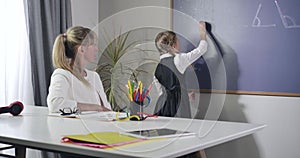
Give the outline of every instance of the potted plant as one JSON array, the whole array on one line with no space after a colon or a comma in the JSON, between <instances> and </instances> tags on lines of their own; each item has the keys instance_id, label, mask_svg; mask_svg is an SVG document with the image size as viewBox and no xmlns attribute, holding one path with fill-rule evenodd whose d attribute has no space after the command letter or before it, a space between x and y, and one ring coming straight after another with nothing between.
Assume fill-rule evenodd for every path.
<instances>
[{"instance_id":1,"label":"potted plant","mask_svg":"<svg viewBox=\"0 0 300 158\"><path fill-rule=\"evenodd\" d=\"M155 68L159 61L159 54L155 51L153 49L149 49L141 46L145 43L149 43L149 41L141 40L137 40L134 32L125 32L127 33L121 34L114 39L110 40L106 37L107 46L102 53L97 65L96 71L100 76L108 99L111 104L114 111L121 111L126 108L129 103L128 97L128 91L125 86L128 80L134 81L143 80L149 80L148 82L152 81Z\"/></svg>"}]
</instances>

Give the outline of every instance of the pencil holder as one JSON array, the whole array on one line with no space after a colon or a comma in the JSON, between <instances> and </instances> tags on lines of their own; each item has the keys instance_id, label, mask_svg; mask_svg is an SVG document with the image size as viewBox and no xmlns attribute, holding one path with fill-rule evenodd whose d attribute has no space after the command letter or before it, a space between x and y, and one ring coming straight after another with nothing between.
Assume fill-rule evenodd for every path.
<instances>
[{"instance_id":1,"label":"pencil holder","mask_svg":"<svg viewBox=\"0 0 300 158\"><path fill-rule=\"evenodd\" d=\"M128 97L130 101L129 109L130 111L130 120L134 120L141 121L145 119L143 111L146 106L144 105L150 105L150 100L149 91L151 90L152 86L152 84L150 84L148 88L143 87L143 83L140 81L138 81L138 83L135 87L135 82L131 82L129 79L128 82L127 86L128 92Z\"/></svg>"},{"instance_id":2,"label":"pencil holder","mask_svg":"<svg viewBox=\"0 0 300 158\"><path fill-rule=\"evenodd\" d=\"M138 116L139 118L139 119L136 117L131 117L130 120L135 121L141 121L145 119L143 114L144 110L144 103L142 102L137 101L136 103L136 101L132 101L131 100L129 109L130 111L130 116Z\"/></svg>"}]
</instances>

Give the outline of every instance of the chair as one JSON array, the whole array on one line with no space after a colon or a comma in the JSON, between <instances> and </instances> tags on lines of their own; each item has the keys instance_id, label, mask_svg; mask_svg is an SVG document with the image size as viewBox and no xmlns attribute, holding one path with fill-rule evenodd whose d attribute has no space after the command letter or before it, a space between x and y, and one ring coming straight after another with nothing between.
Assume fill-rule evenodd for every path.
<instances>
[{"instance_id":1,"label":"chair","mask_svg":"<svg viewBox=\"0 0 300 158\"><path fill-rule=\"evenodd\" d=\"M1 144L0 145L0 151L1 153L0 152L0 157L6 157L11 158L15 158L15 156L13 155L4 154L1 152L2 151L14 148L14 146L13 145Z\"/></svg>"},{"instance_id":2,"label":"chair","mask_svg":"<svg viewBox=\"0 0 300 158\"><path fill-rule=\"evenodd\" d=\"M20 146L16 146L7 144L0 144L0 152L4 150L15 149L14 155L8 154L6 154L0 153L0 158L4 157L7 158L25 158L26 156L26 148Z\"/></svg>"}]
</instances>

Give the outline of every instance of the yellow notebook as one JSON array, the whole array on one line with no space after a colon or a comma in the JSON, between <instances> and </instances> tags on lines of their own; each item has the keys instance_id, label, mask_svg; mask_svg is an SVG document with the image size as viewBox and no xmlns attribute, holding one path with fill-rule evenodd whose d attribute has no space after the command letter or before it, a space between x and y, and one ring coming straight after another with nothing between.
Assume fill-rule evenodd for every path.
<instances>
[{"instance_id":1,"label":"yellow notebook","mask_svg":"<svg viewBox=\"0 0 300 158\"><path fill-rule=\"evenodd\" d=\"M83 135L67 135L62 138L62 142L75 144L79 145L92 147L99 148L108 148L120 146L128 144L140 142L146 140L144 139L138 138L125 135L115 132L93 132L95 133L91 133Z\"/></svg>"}]
</instances>

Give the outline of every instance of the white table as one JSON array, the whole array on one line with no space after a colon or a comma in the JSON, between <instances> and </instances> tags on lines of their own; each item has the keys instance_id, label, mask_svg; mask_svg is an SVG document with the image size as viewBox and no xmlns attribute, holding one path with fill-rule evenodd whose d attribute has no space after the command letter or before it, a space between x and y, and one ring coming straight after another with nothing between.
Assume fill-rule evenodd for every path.
<instances>
[{"instance_id":1,"label":"white table","mask_svg":"<svg viewBox=\"0 0 300 158\"><path fill-rule=\"evenodd\" d=\"M76 154L100 157L175 157L180 156L204 149L245 136L252 134L257 131L263 129L265 125L232 122L214 121L192 119L172 118L163 117L147 119L144 121L131 121L117 122L119 121L108 122L96 120L88 120L56 117L52 116L48 116L48 111L46 107L26 106L21 116L14 117L10 115L0 115L0 142L12 144L29 148L51 150L49 151L67 152ZM156 128L159 127L166 127L174 129L196 132L198 135L179 138L166 139L162 140L136 144L127 146L112 150L106 150L80 146L71 144L61 143L60 140L64 135L77 134L86 134L91 132L112 131L121 132L125 130L130 130L152 128Z\"/></svg>"}]
</instances>

